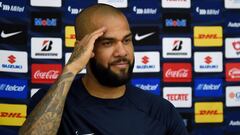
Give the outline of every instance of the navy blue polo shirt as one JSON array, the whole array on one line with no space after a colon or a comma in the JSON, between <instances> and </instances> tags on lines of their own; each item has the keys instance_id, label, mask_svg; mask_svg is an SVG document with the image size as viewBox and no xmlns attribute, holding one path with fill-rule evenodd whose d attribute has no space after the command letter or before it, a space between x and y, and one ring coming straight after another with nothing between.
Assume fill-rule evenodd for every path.
<instances>
[{"instance_id":1,"label":"navy blue polo shirt","mask_svg":"<svg viewBox=\"0 0 240 135\"><path fill-rule=\"evenodd\" d=\"M67 96L60 126L58 132L59 135L186 135L188 134L181 118L171 103L161 97L150 94L142 90L132 86L128 85L125 93L122 97L115 99L103 99L91 96L87 91L82 82L81 79L75 79ZM39 92L34 95L31 99L29 103L28 109L29 113L45 94L48 91L44 90L40 90Z\"/></svg>"}]
</instances>

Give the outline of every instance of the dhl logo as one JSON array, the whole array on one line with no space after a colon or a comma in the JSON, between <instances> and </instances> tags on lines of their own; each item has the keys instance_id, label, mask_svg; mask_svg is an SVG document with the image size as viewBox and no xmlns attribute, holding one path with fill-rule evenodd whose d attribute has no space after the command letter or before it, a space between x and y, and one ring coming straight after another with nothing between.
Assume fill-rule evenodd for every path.
<instances>
[{"instance_id":1,"label":"dhl logo","mask_svg":"<svg viewBox=\"0 0 240 135\"><path fill-rule=\"evenodd\" d=\"M195 122L198 123L219 123L223 122L223 103L221 102L196 102L195 105Z\"/></svg>"},{"instance_id":2,"label":"dhl logo","mask_svg":"<svg viewBox=\"0 0 240 135\"><path fill-rule=\"evenodd\" d=\"M10 118L25 118L25 115L24 117L22 113L6 112L0 112L0 117L2 118L6 117L5 118L9 117Z\"/></svg>"},{"instance_id":3,"label":"dhl logo","mask_svg":"<svg viewBox=\"0 0 240 135\"><path fill-rule=\"evenodd\" d=\"M66 26L65 29L65 43L66 47L74 47L76 39L75 34L75 30L73 26Z\"/></svg>"},{"instance_id":4,"label":"dhl logo","mask_svg":"<svg viewBox=\"0 0 240 135\"><path fill-rule=\"evenodd\" d=\"M221 47L223 45L223 41L222 39L223 35L223 31L221 26L197 26L195 27L194 28L194 46L201 47Z\"/></svg>"},{"instance_id":5,"label":"dhl logo","mask_svg":"<svg viewBox=\"0 0 240 135\"><path fill-rule=\"evenodd\" d=\"M217 34L199 34L198 37L198 39L217 39L222 37L217 37Z\"/></svg>"},{"instance_id":6,"label":"dhl logo","mask_svg":"<svg viewBox=\"0 0 240 135\"><path fill-rule=\"evenodd\" d=\"M200 110L200 112L195 115L218 115L223 113L219 113L218 110Z\"/></svg>"},{"instance_id":7,"label":"dhl logo","mask_svg":"<svg viewBox=\"0 0 240 135\"><path fill-rule=\"evenodd\" d=\"M26 105L14 104L0 104L0 125L11 126L21 126L24 122L26 118L27 107Z\"/></svg>"}]
</instances>

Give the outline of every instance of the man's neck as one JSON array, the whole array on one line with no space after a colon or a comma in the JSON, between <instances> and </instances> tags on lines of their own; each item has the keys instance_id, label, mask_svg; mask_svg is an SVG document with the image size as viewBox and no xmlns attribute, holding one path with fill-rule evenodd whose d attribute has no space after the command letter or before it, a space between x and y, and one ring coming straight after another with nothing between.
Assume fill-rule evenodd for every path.
<instances>
[{"instance_id":1,"label":"man's neck","mask_svg":"<svg viewBox=\"0 0 240 135\"><path fill-rule=\"evenodd\" d=\"M89 94L95 97L101 98L104 99L114 99L122 97L124 95L126 88L126 86L124 85L117 87L110 87L104 86L99 83L94 76L89 75L85 75L82 79L84 85Z\"/></svg>"}]
</instances>

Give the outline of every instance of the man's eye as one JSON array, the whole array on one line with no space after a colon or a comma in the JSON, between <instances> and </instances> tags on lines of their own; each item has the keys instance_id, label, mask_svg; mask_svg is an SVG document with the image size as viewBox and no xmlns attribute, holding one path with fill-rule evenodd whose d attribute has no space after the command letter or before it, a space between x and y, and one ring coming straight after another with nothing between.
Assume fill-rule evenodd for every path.
<instances>
[{"instance_id":1,"label":"man's eye","mask_svg":"<svg viewBox=\"0 0 240 135\"><path fill-rule=\"evenodd\" d=\"M128 39L124 39L123 42L123 44L127 44L126 45L130 43L131 41L131 39L129 37Z\"/></svg>"},{"instance_id":2,"label":"man's eye","mask_svg":"<svg viewBox=\"0 0 240 135\"><path fill-rule=\"evenodd\" d=\"M112 44L113 43L109 41L106 41L102 42L102 45L105 46L111 46Z\"/></svg>"}]
</instances>

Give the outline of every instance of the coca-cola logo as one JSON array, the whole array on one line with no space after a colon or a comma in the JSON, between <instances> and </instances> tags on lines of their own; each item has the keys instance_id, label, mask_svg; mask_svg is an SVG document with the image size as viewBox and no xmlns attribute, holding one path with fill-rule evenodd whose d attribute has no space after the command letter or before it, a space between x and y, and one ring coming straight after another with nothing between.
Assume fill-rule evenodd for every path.
<instances>
[{"instance_id":1,"label":"coca-cola logo","mask_svg":"<svg viewBox=\"0 0 240 135\"><path fill-rule=\"evenodd\" d=\"M34 73L34 79L57 79L57 78L59 75L59 71L55 70L50 70L46 72L38 70Z\"/></svg>"},{"instance_id":2,"label":"coca-cola logo","mask_svg":"<svg viewBox=\"0 0 240 135\"><path fill-rule=\"evenodd\" d=\"M60 74L61 74L62 70L62 65L60 64L32 64L32 73L31 77L32 79L32 83L43 83L45 84L54 83Z\"/></svg>"},{"instance_id":3,"label":"coca-cola logo","mask_svg":"<svg viewBox=\"0 0 240 135\"><path fill-rule=\"evenodd\" d=\"M231 70L230 68L228 75L232 78L240 78L240 69L236 68L232 68Z\"/></svg>"},{"instance_id":4,"label":"coca-cola logo","mask_svg":"<svg viewBox=\"0 0 240 135\"><path fill-rule=\"evenodd\" d=\"M164 63L163 66L163 81L166 82L191 82L192 80L192 67L190 63Z\"/></svg>"},{"instance_id":5,"label":"coca-cola logo","mask_svg":"<svg viewBox=\"0 0 240 135\"><path fill-rule=\"evenodd\" d=\"M168 69L166 72L165 76L169 78L184 78L188 77L188 71L190 70L186 69L180 69L176 70Z\"/></svg>"}]
</instances>

